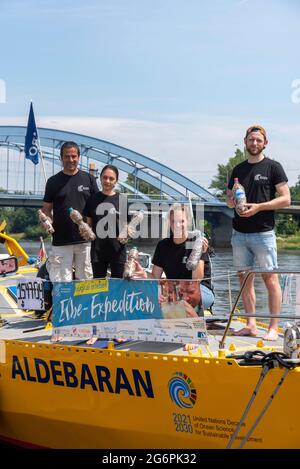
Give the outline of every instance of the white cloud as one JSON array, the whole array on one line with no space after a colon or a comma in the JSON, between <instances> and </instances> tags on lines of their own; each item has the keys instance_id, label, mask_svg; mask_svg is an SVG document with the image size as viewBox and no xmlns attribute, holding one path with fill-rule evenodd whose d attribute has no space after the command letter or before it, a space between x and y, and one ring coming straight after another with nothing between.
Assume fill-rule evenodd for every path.
<instances>
[{"instance_id":1,"label":"white cloud","mask_svg":"<svg viewBox=\"0 0 300 469\"><path fill-rule=\"evenodd\" d=\"M80 133L99 138L125 147L143 154L160 162L178 171L207 188L213 178L217 173L217 165L227 163L229 157L233 156L237 144L243 150L243 140L245 129L258 120L255 116L247 119L228 116L204 116L197 114L181 114L179 115L171 115L162 121L154 116L150 119L138 120L117 118L53 116L37 117L37 126ZM269 140L269 144L266 151L267 155L276 159L282 163L288 175L291 185L295 184L300 172L300 166L298 152L298 143L300 132L300 125L268 122L261 122L267 129ZM0 125L26 125L27 117L19 118L0 118Z\"/></svg>"}]
</instances>

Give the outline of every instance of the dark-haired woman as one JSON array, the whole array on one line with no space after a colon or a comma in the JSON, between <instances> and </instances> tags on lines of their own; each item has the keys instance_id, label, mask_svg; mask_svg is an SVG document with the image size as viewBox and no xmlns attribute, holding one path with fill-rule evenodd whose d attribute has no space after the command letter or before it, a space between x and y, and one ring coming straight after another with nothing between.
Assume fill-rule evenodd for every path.
<instances>
[{"instance_id":1,"label":"dark-haired woman","mask_svg":"<svg viewBox=\"0 0 300 469\"><path fill-rule=\"evenodd\" d=\"M105 165L100 173L101 191L89 198L84 209L84 214L97 237L92 243L91 250L91 259L94 278L102 278L106 277L108 268L110 267L112 278L122 278L126 259L126 250L125 245L120 243L117 238L119 234L119 223L127 223L127 200L125 196L116 192L115 187L118 181L118 169L112 165Z\"/></svg>"}]
</instances>

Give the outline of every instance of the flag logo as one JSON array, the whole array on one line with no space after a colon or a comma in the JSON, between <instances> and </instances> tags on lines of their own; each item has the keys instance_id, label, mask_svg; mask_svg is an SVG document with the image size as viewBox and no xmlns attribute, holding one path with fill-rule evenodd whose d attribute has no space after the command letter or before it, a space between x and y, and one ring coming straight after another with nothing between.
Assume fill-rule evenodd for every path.
<instances>
[{"instance_id":1,"label":"flag logo","mask_svg":"<svg viewBox=\"0 0 300 469\"><path fill-rule=\"evenodd\" d=\"M40 151L39 147L38 134L34 115L33 106L31 102L29 115L28 120L24 152L25 150L25 158L30 159L34 164L38 164L39 162Z\"/></svg>"}]
</instances>

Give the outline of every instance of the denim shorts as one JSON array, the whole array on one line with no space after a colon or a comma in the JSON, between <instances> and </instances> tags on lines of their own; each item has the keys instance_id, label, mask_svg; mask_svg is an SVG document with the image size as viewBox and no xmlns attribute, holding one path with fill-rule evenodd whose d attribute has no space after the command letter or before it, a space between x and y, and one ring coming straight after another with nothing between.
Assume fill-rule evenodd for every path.
<instances>
[{"instance_id":1,"label":"denim shorts","mask_svg":"<svg viewBox=\"0 0 300 469\"><path fill-rule=\"evenodd\" d=\"M277 259L277 252L276 237L273 230L264 232L250 233L243 233L233 230L231 241L233 252L233 263L236 270L243 270L247 268L253 269L255 266L262 270L271 271L278 268Z\"/></svg>"}]
</instances>

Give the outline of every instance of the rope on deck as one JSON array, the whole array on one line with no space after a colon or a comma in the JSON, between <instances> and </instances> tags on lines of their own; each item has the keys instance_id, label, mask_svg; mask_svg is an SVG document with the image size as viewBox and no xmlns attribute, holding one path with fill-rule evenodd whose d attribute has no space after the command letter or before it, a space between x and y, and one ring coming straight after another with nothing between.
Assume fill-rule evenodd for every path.
<instances>
[{"instance_id":1,"label":"rope on deck","mask_svg":"<svg viewBox=\"0 0 300 469\"><path fill-rule=\"evenodd\" d=\"M283 353L277 352L266 353L262 351L249 351L244 354L237 356L228 356L227 358L243 359L243 365L254 365L261 364L263 368L258 381L236 429L231 438L226 448L231 449L232 445L236 439L241 427L244 422L257 395L260 387L268 371L276 366L280 366L284 368L284 372L259 415L256 418L252 426L238 447L241 450L250 437L267 410L273 401L275 396L279 390L288 374L288 372L296 366L300 365L289 361L287 361L289 357Z\"/></svg>"}]
</instances>

